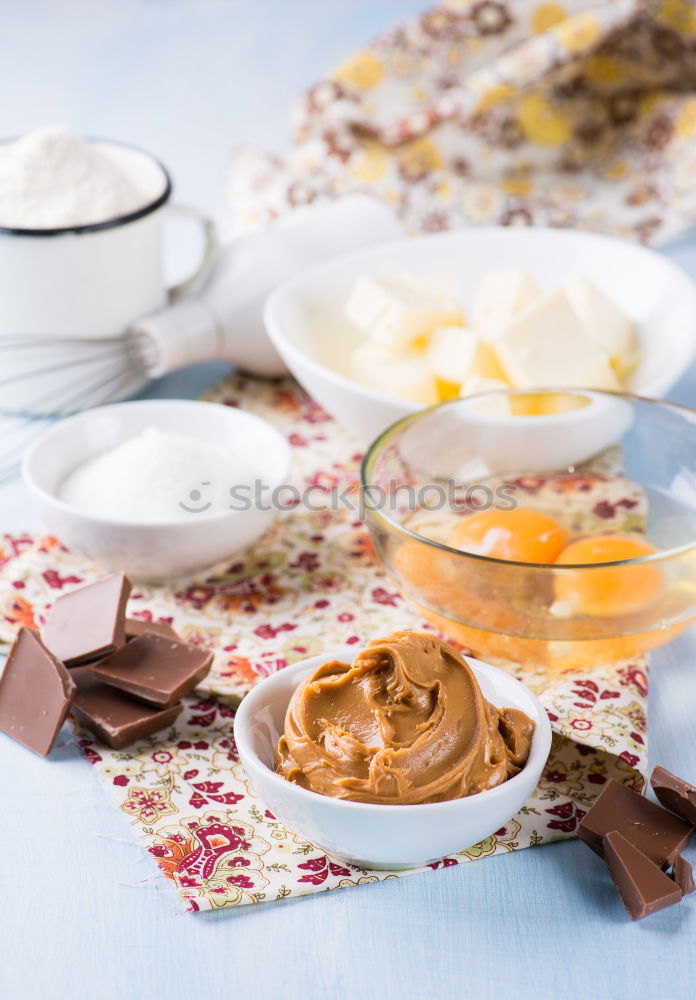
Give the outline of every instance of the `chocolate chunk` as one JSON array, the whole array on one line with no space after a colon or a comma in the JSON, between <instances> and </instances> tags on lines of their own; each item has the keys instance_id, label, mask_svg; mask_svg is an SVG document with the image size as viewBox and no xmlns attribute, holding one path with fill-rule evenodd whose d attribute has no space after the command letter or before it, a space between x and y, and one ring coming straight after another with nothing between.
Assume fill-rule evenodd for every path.
<instances>
[{"instance_id":1,"label":"chocolate chunk","mask_svg":"<svg viewBox=\"0 0 696 1000\"><path fill-rule=\"evenodd\" d=\"M696 890L696 883L694 882L692 866L680 853L675 860L673 867L672 876L675 883L681 890L683 895L687 895Z\"/></svg>"},{"instance_id":2,"label":"chocolate chunk","mask_svg":"<svg viewBox=\"0 0 696 1000\"><path fill-rule=\"evenodd\" d=\"M44 644L69 667L93 661L122 646L125 642L124 622L126 605L131 589L131 582L122 574L113 574L94 583L83 585L57 598L42 633Z\"/></svg>"},{"instance_id":3,"label":"chocolate chunk","mask_svg":"<svg viewBox=\"0 0 696 1000\"><path fill-rule=\"evenodd\" d=\"M106 744L115 749L119 749L139 739L166 728L173 723L184 707L179 703L162 710L155 709L138 702L111 687L96 680L89 665L74 669L71 674L77 682L77 690L73 700L71 711L76 720L93 732Z\"/></svg>"},{"instance_id":4,"label":"chocolate chunk","mask_svg":"<svg viewBox=\"0 0 696 1000\"><path fill-rule=\"evenodd\" d=\"M148 632L131 641L111 655L93 666L94 677L148 703L161 708L168 707L195 688L209 672L213 657L211 651Z\"/></svg>"},{"instance_id":5,"label":"chocolate chunk","mask_svg":"<svg viewBox=\"0 0 696 1000\"><path fill-rule=\"evenodd\" d=\"M603 857L603 840L610 832L619 832L633 845L661 868L669 867L689 840L693 827L661 807L617 781L609 779L597 800L579 824L578 836L599 855Z\"/></svg>"},{"instance_id":6,"label":"chocolate chunk","mask_svg":"<svg viewBox=\"0 0 696 1000\"><path fill-rule=\"evenodd\" d=\"M49 753L66 716L75 690L75 685L64 665L44 646L37 632L23 627L19 631L8 655L4 670L0 678L0 729L25 746L43 757Z\"/></svg>"},{"instance_id":7,"label":"chocolate chunk","mask_svg":"<svg viewBox=\"0 0 696 1000\"><path fill-rule=\"evenodd\" d=\"M661 766L656 766L651 775L650 782L655 793L660 802L666 807L694 826L696 826L696 788L684 780L674 775Z\"/></svg>"},{"instance_id":8,"label":"chocolate chunk","mask_svg":"<svg viewBox=\"0 0 696 1000\"><path fill-rule=\"evenodd\" d=\"M636 920L680 901L682 897L682 891L668 876L620 833L613 831L604 838L604 858L616 888L631 919Z\"/></svg>"},{"instance_id":9,"label":"chocolate chunk","mask_svg":"<svg viewBox=\"0 0 696 1000\"><path fill-rule=\"evenodd\" d=\"M126 640L129 641L140 636L146 632L150 632L162 635L179 641L179 636L172 626L167 623L161 622L151 622L138 619L126 618L125 623L125 630Z\"/></svg>"}]
</instances>

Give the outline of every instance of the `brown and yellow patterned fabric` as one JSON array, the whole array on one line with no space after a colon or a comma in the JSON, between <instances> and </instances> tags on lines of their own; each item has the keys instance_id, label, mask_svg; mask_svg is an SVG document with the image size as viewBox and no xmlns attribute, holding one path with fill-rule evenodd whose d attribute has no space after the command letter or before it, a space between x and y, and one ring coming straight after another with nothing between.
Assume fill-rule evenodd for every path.
<instances>
[{"instance_id":1,"label":"brown and yellow patterned fabric","mask_svg":"<svg viewBox=\"0 0 696 1000\"><path fill-rule=\"evenodd\" d=\"M141 620L170 623L187 642L216 650L213 669L197 692L184 699L185 709L173 727L119 750L110 750L89 733L78 729L75 736L81 751L129 821L136 839L145 846L190 911L234 907L390 879L415 871L372 871L334 858L282 824L256 796L239 761L232 728L236 703L262 678L304 658L344 645L360 650L369 639L401 629L430 629L397 591L375 555L364 525L348 504L331 509L329 498L334 489L357 500L359 461L355 441L290 380L271 382L236 376L219 383L206 398L221 404L242 408L274 423L293 447L294 486L326 492L327 509L296 507L281 518L254 546L201 575L169 586L138 585L130 597L128 614ZM542 665L499 663L537 691L554 730L552 750L536 791L516 815L484 840L424 867L437 870L577 835L577 826L610 777L640 791L647 771L647 667L641 658L550 674ZM26 535L0 536L0 644L11 642L19 626L41 627L56 597L65 590L100 577L104 571L78 554L66 551L55 538ZM640 523L645 504L635 485L617 476L615 462L577 483L572 509L607 527ZM552 487L540 479L526 485L537 493L546 491L553 510Z\"/></svg>"},{"instance_id":2,"label":"brown and yellow patterned fabric","mask_svg":"<svg viewBox=\"0 0 696 1000\"><path fill-rule=\"evenodd\" d=\"M294 114L294 145L283 159L244 149L235 156L227 188L231 232L265 226L299 205L357 190L374 193L394 206L410 232L427 232L472 225L542 225L579 227L655 244L672 239L696 222L696 0L565 0L560 4L529 0L449 0L383 36L347 60L305 94Z\"/></svg>"}]
</instances>

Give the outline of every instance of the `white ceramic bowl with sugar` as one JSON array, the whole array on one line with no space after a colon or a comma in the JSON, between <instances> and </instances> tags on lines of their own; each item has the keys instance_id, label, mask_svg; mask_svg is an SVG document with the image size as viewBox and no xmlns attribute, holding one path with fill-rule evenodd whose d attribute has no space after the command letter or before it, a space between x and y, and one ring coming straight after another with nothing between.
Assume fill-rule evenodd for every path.
<instances>
[{"instance_id":1,"label":"white ceramic bowl with sugar","mask_svg":"<svg viewBox=\"0 0 696 1000\"><path fill-rule=\"evenodd\" d=\"M535 728L530 755L521 772L495 788L467 797L443 802L404 806L357 803L325 796L300 787L272 771L274 747L283 730L287 707L298 684L321 664L333 658L349 662L356 656L356 647L343 647L303 660L264 679L243 699L235 718L234 732L239 754L252 787L276 817L325 851L363 867L389 869L416 867L473 845L503 827L528 799L541 776L551 745L551 726L542 704L524 685L505 672L475 659L467 658L486 698L498 707L518 707L534 720Z\"/></svg>"},{"instance_id":2,"label":"white ceramic bowl with sugar","mask_svg":"<svg viewBox=\"0 0 696 1000\"><path fill-rule=\"evenodd\" d=\"M195 439L231 452L241 442L256 455L259 477L269 492L287 482L291 463L290 448L284 436L263 419L236 408L207 402L174 400L151 400L120 403L89 410L59 422L43 433L26 452L22 466L23 481L36 504L46 529L72 550L84 554L106 570L124 571L134 580L159 581L190 574L205 569L253 543L271 524L277 513L271 503L250 504L244 509L217 508L162 522L135 522L86 514L60 499L57 494L67 474L80 464L136 436L149 427ZM229 471L220 469L220 476L234 475L232 462ZM205 500L204 486L200 486L201 500Z\"/></svg>"},{"instance_id":3,"label":"white ceramic bowl with sugar","mask_svg":"<svg viewBox=\"0 0 696 1000\"><path fill-rule=\"evenodd\" d=\"M364 387L350 377L349 355L360 337L343 316L343 308L356 277L363 274L391 274L407 271L417 275L441 272L454 274L466 317L484 273L495 268L525 268L544 291L558 288L570 275L581 274L590 279L636 322L643 358L625 388L639 395L662 398L687 370L696 352L696 286L680 268L654 251L614 238L571 230L499 227L456 231L386 243L328 261L290 278L269 297L265 311L266 328L279 354L310 395L342 424L367 443L388 426L422 407Z\"/></svg>"}]
</instances>

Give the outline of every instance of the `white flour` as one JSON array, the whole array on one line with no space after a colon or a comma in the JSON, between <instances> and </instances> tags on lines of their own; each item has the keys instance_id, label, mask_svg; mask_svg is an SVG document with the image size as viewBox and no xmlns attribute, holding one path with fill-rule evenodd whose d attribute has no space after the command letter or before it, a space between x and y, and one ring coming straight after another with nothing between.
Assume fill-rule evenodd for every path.
<instances>
[{"instance_id":1,"label":"white flour","mask_svg":"<svg viewBox=\"0 0 696 1000\"><path fill-rule=\"evenodd\" d=\"M106 221L136 211L156 198L164 188L164 177L153 161L142 155L119 147L87 142L59 126L50 126L28 134L16 141L0 144L0 226L39 229L84 225Z\"/></svg>"},{"instance_id":2,"label":"white flour","mask_svg":"<svg viewBox=\"0 0 696 1000\"><path fill-rule=\"evenodd\" d=\"M240 484L252 484L257 473L254 458L245 456L242 445L234 453L181 435L165 433L151 426L138 435L78 466L63 480L58 491L58 498L85 513L119 521L157 523L176 520L189 521L208 513L218 513L230 507L229 489Z\"/></svg>"}]
</instances>

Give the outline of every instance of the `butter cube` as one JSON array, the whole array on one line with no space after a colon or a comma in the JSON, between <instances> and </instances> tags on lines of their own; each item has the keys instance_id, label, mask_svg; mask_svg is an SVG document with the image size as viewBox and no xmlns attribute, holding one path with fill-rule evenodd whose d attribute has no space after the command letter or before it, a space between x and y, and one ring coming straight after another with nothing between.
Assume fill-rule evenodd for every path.
<instances>
[{"instance_id":1,"label":"butter cube","mask_svg":"<svg viewBox=\"0 0 696 1000\"><path fill-rule=\"evenodd\" d=\"M497 357L491 346L480 339L473 331L460 327L440 327L435 331L425 352L425 359L433 374L440 379L451 383L462 384L472 376L504 380L505 376Z\"/></svg>"},{"instance_id":2,"label":"butter cube","mask_svg":"<svg viewBox=\"0 0 696 1000\"><path fill-rule=\"evenodd\" d=\"M588 279L582 276L576 276L566 283L564 290L577 314L584 326L588 337L604 350L615 368L628 371L635 362L637 344L635 326L631 319Z\"/></svg>"},{"instance_id":3,"label":"butter cube","mask_svg":"<svg viewBox=\"0 0 696 1000\"><path fill-rule=\"evenodd\" d=\"M415 276L405 271L400 277L414 288L435 299L442 305L453 306L458 306L459 300L459 292L454 274L445 272L419 276Z\"/></svg>"},{"instance_id":4,"label":"butter cube","mask_svg":"<svg viewBox=\"0 0 696 1000\"><path fill-rule=\"evenodd\" d=\"M475 328L487 339L494 339L513 317L537 300L542 293L528 273L520 269L501 269L486 272L481 280L474 303L472 321Z\"/></svg>"},{"instance_id":5,"label":"butter cube","mask_svg":"<svg viewBox=\"0 0 696 1000\"><path fill-rule=\"evenodd\" d=\"M512 320L494 342L495 351L509 381L517 388L538 387L569 386L602 389L618 389L619 385L606 353L587 336L585 327L563 291L555 291L544 296Z\"/></svg>"},{"instance_id":6,"label":"butter cube","mask_svg":"<svg viewBox=\"0 0 696 1000\"><path fill-rule=\"evenodd\" d=\"M422 358L411 356L395 356L390 359L365 365L358 362L366 356L363 350L357 364L353 364L353 373L356 380L366 387L393 397L427 406L433 405L440 400L437 381L424 362ZM358 347L352 356L355 363L355 354L362 349Z\"/></svg>"},{"instance_id":7,"label":"butter cube","mask_svg":"<svg viewBox=\"0 0 696 1000\"><path fill-rule=\"evenodd\" d=\"M459 305L455 301L441 300L399 276L361 276L357 280L346 305L346 315L363 333L378 342L397 351L406 349L419 338L428 337L437 327L461 323L462 315Z\"/></svg>"}]
</instances>

